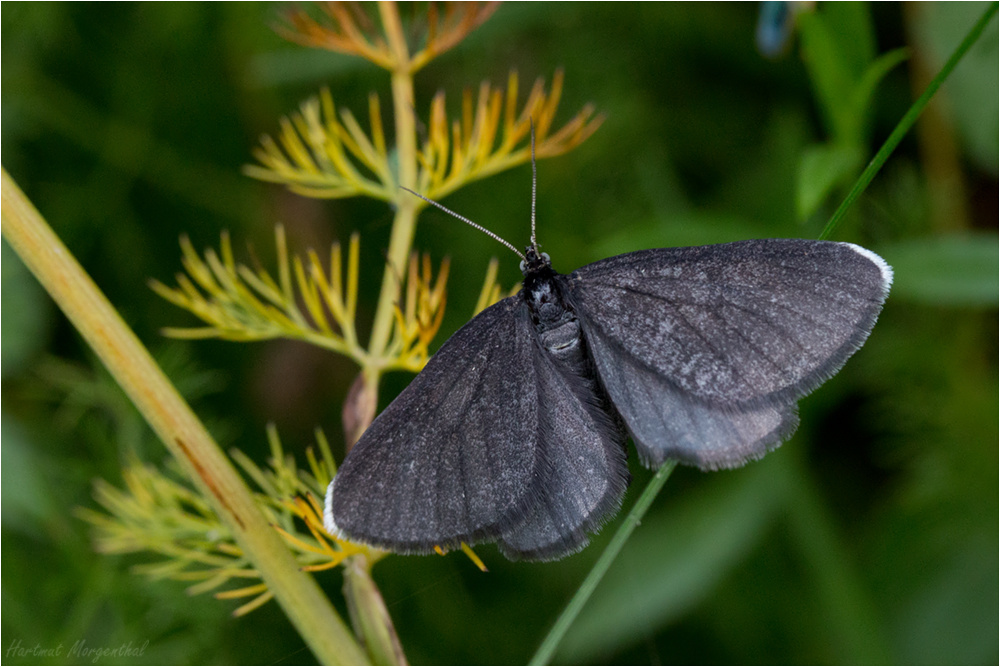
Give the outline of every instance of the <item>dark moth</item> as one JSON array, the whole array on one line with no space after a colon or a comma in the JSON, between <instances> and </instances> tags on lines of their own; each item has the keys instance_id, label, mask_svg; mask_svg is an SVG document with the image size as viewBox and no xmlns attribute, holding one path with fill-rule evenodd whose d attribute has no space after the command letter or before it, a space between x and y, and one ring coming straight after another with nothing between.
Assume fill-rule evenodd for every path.
<instances>
[{"instance_id":1,"label":"dark moth","mask_svg":"<svg viewBox=\"0 0 1000 667\"><path fill-rule=\"evenodd\" d=\"M581 549L591 533L619 507L629 481L625 443L631 437L645 466L656 467L669 458L704 469L732 468L758 458L790 436L797 426L796 401L830 378L864 342L875 323L893 278L890 267L874 253L849 243L796 240L753 240L719 245L639 251L595 262L567 275L558 274L533 244L525 251L523 290L483 311L450 338L409 386L377 417L346 458L327 494L326 527L352 540L403 553L427 553L435 548L496 541L503 554L513 559L556 559Z\"/></svg>"}]
</instances>

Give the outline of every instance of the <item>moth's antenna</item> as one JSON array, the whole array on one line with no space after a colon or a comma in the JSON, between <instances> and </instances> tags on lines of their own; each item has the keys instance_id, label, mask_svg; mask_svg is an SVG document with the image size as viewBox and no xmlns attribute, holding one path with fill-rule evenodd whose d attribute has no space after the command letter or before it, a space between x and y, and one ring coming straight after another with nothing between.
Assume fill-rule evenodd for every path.
<instances>
[{"instance_id":1,"label":"moth's antenna","mask_svg":"<svg viewBox=\"0 0 1000 667\"><path fill-rule=\"evenodd\" d=\"M511 244L495 233L459 214L451 210L437 202L426 197L404 186L398 186L402 189L422 199L428 203L438 208L452 216L462 221L484 233L507 247L520 257L522 261L526 261L526 257Z\"/></svg>"},{"instance_id":2,"label":"moth's antenna","mask_svg":"<svg viewBox=\"0 0 1000 667\"><path fill-rule=\"evenodd\" d=\"M537 255L538 249L536 239L536 202L537 174L535 154L535 137L533 119L529 117L530 128L531 148L532 182L531 209L531 238L530 236L531 245Z\"/></svg>"}]
</instances>

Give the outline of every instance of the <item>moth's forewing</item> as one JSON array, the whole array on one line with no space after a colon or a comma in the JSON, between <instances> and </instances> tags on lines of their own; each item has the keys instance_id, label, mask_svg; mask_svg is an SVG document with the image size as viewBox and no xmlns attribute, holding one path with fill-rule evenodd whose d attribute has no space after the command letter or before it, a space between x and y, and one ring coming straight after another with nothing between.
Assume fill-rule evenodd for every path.
<instances>
[{"instance_id":1,"label":"moth's forewing","mask_svg":"<svg viewBox=\"0 0 1000 667\"><path fill-rule=\"evenodd\" d=\"M877 318L891 283L891 269L875 254L851 244L815 241L778 239L739 242L719 245L641 251L613 257L581 268L565 279L568 294L580 321L602 383L634 437L643 459L652 464L670 457L705 468L732 467L758 457L790 435L795 428L794 403L835 373L866 339Z\"/></svg>"},{"instance_id":2,"label":"moth's forewing","mask_svg":"<svg viewBox=\"0 0 1000 667\"><path fill-rule=\"evenodd\" d=\"M377 417L343 462L327 496L326 527L359 542L404 553L429 553L437 546L449 548L497 537L520 521L536 502L543 461L538 444L539 435L537 381L533 358L535 347L530 322L523 317L523 302L512 296L486 309L447 340L405 390Z\"/></svg>"}]
</instances>

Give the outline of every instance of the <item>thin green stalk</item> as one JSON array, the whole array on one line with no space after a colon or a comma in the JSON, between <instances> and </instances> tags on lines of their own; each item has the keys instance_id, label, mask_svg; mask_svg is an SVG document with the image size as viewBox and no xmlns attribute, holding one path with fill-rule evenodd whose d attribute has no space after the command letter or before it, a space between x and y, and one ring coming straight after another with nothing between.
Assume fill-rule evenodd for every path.
<instances>
[{"instance_id":1,"label":"thin green stalk","mask_svg":"<svg viewBox=\"0 0 1000 667\"><path fill-rule=\"evenodd\" d=\"M381 1L379 8L384 30L394 57L394 66L391 77L399 185L412 189L416 187L418 154L413 83L409 53L402 24L395 3ZM380 359L389 341L393 320L393 308L398 298L400 276L404 275L404 267L414 239L419 200L413 197L396 197L396 207L381 290L375 313L369 351L372 358Z\"/></svg>"},{"instance_id":2,"label":"thin green stalk","mask_svg":"<svg viewBox=\"0 0 1000 667\"><path fill-rule=\"evenodd\" d=\"M368 348L369 358L375 363L384 365L386 361L383 357L391 335L394 315L393 310L399 301L400 277L404 275L408 255L411 250L415 233L417 213L417 205L405 199L397 200L397 207L391 232L386 264L374 318L372 332ZM380 366L374 370L382 371Z\"/></svg>"},{"instance_id":3,"label":"thin green stalk","mask_svg":"<svg viewBox=\"0 0 1000 667\"><path fill-rule=\"evenodd\" d=\"M615 536L562 613L530 661L530 665L542 665L548 663L565 634L589 598L634 529L675 467L677 462L668 461L660 468L630 512ZM819 238L826 239L832 234L851 205L864 191L905 134L909 130L940 86L947 78L964 55L978 39L997 11L998 3L992 3L985 11L925 91L911 107L861 175L848 195L827 224Z\"/></svg>"},{"instance_id":4,"label":"thin green stalk","mask_svg":"<svg viewBox=\"0 0 1000 667\"><path fill-rule=\"evenodd\" d=\"M823 502L810 485L801 483L800 476L792 476L793 481L798 483L797 501L791 518L807 560L816 573L821 595L828 610L834 615L835 629L841 633L841 649L860 662L886 662L889 651L878 631L875 612L870 602L859 587L858 579L851 570L846 552L830 527L832 523L826 515ZM971 47L979 38L998 10L998 3L992 3L985 10L939 72L909 109L864 171L818 237L822 240L830 237L851 205L864 191L923 111L933 96Z\"/></svg>"},{"instance_id":5,"label":"thin green stalk","mask_svg":"<svg viewBox=\"0 0 1000 667\"><path fill-rule=\"evenodd\" d=\"M2 234L89 344L220 517L228 525L237 543L253 563L293 624L321 662L331 664L365 664L367 658L313 579L302 571L284 542L268 523L238 473L144 347L3 168L0 168L2 183Z\"/></svg>"},{"instance_id":6,"label":"thin green stalk","mask_svg":"<svg viewBox=\"0 0 1000 667\"><path fill-rule=\"evenodd\" d=\"M853 188L833 215L819 236L820 240L829 238L853 203L864 191L920 115L940 86L948 77L968 50L978 39L997 11L998 7L997 3L991 3L923 93L909 109L858 179Z\"/></svg>"},{"instance_id":7,"label":"thin green stalk","mask_svg":"<svg viewBox=\"0 0 1000 667\"><path fill-rule=\"evenodd\" d=\"M529 663L531 665L543 665L548 664L562 639L602 579L628 539L677 465L677 461L667 460L657 471L619 528L617 532L561 614L539 647Z\"/></svg>"},{"instance_id":8,"label":"thin green stalk","mask_svg":"<svg viewBox=\"0 0 1000 667\"><path fill-rule=\"evenodd\" d=\"M375 397L384 361L383 356L391 336L395 308L398 303L401 278L414 240L419 199L396 197L396 207L381 287L368 348L368 358L374 363L362 369L365 386L364 393ZM416 187L418 150L414 109L414 94L409 52L398 10L394 2L380 2L379 7L383 28L393 54L394 65L391 76L398 168L398 184L411 188ZM370 575L371 564L362 557L354 557L346 566L344 591L355 629L364 642L374 661L379 664L407 664L406 658L380 592ZM367 423L353 424L351 438L358 437L368 427Z\"/></svg>"},{"instance_id":9,"label":"thin green stalk","mask_svg":"<svg viewBox=\"0 0 1000 667\"><path fill-rule=\"evenodd\" d=\"M833 523L825 511L824 504L812 485L803 483L800 474L790 478L798 487L794 495L798 500L793 509L791 518L808 563L813 567L825 606L833 616L835 630L841 633L841 650L851 659L861 663L887 662L890 653L879 630L873 606L860 588L859 579L851 569L845 550L831 527ZM848 195L835 212L819 236L821 240L830 237L852 204L864 191L923 111L937 91L971 47L979 38L998 10L998 3L990 3L974 25L921 95L911 106L859 178Z\"/></svg>"}]
</instances>

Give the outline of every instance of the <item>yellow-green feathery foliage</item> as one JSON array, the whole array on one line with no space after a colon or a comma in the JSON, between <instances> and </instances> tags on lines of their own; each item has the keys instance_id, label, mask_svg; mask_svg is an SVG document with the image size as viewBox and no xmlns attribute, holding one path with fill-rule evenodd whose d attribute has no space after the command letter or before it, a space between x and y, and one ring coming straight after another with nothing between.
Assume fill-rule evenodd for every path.
<instances>
[{"instance_id":1,"label":"yellow-green feathery foliage","mask_svg":"<svg viewBox=\"0 0 1000 667\"><path fill-rule=\"evenodd\" d=\"M480 85L477 97L467 90L463 93L461 118L448 121L443 90L431 100L427 137L419 151L418 191L432 199L440 199L471 182L528 162L531 156L528 140L533 122L538 160L566 153L590 136L604 119L588 105L562 127L553 132L553 122L562 91L564 76L562 70L556 72L550 92L546 92L542 78L535 82L524 105L518 110L519 77L515 71L509 74L506 91L495 89L486 81ZM262 180L284 184L292 191L305 196L324 198L342 198L363 195L394 202L400 190L391 166L384 135L379 98L374 93L369 96L369 121L372 137L367 136L349 110L336 111L330 90L324 88L319 95L304 102L298 112L280 120L281 129L277 142L266 134L253 154L260 164L247 166L244 173Z\"/></svg>"},{"instance_id":2,"label":"yellow-green feathery foliage","mask_svg":"<svg viewBox=\"0 0 1000 667\"><path fill-rule=\"evenodd\" d=\"M95 498L108 514L82 508L76 514L93 525L96 550L108 554L146 552L162 556L164 560L135 566L134 571L155 579L166 578L194 583L187 589L191 595L228 587L214 596L219 599L253 598L233 611L234 615L246 614L273 597L226 527L191 486L181 479L176 468L169 474L136 460L124 469L125 490L118 489L102 480L95 481ZM318 501L337 470L324 433L317 430L316 439L320 453L318 459L312 447L306 450L309 470L299 469L293 456L284 452L275 428L268 428L272 456L263 470L236 449L231 452L232 457L259 489L256 496L260 509L283 536L304 570L314 571L335 567L351 555L364 554L374 563L385 553L329 535L322 528L322 509Z\"/></svg>"},{"instance_id":3,"label":"yellow-green feathery foliage","mask_svg":"<svg viewBox=\"0 0 1000 667\"><path fill-rule=\"evenodd\" d=\"M156 293L199 318L204 326L164 329L166 335L179 338L217 338L243 342L285 338L307 342L352 359L360 367L343 409L345 441L349 448L374 417L380 375L390 370L420 371L427 362L430 346L440 327L447 300L448 258L441 259L436 274L431 256L413 251L417 215L428 203L404 191L405 187L437 200L474 181L530 161L533 126L538 160L560 155L580 145L604 120L588 105L559 128L555 120L564 82L563 71L557 71L548 90L539 78L521 103L518 74L512 71L504 89L485 83L462 94L460 116L449 119L443 91L430 100L426 119L419 120L412 76L436 57L458 44L496 10L496 3L430 3L405 31L396 3L326 3L318 20L305 10L291 11L282 32L294 42L366 59L388 71L391 80L394 147L387 142L381 101L373 92L368 99L368 132L348 109L336 106L327 87L279 122L277 137L264 136L253 153L258 163L244 168L247 175L284 186L302 196L318 198L369 197L391 203L394 217L380 293L368 342L358 337L359 232L322 254L311 250L303 256L289 255L283 226L275 229L277 266L273 271L236 262L228 234L223 233L219 249L199 255L185 237L181 239L183 273L178 273L176 288L152 281ZM190 589L193 594L248 581L215 595L221 598L253 598L235 611L243 614L265 603L272 596L226 530L194 490L153 467L137 463L126 469L124 491L98 481L95 495L107 514L82 509L81 516L94 525L97 548L110 553L149 551L165 559L137 569L149 575L197 582ZM268 469L261 469L238 450L230 455L259 488L258 504L305 569L315 571L347 563L345 590L358 633L375 661L398 662L406 660L368 571L385 554L325 534L319 500L336 469L325 440L319 433L320 459L308 449L309 470L300 470L269 429L272 457ZM474 314L506 294L496 282L497 262L492 261ZM482 568L482 564L467 547L462 548Z\"/></svg>"}]
</instances>

